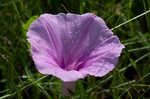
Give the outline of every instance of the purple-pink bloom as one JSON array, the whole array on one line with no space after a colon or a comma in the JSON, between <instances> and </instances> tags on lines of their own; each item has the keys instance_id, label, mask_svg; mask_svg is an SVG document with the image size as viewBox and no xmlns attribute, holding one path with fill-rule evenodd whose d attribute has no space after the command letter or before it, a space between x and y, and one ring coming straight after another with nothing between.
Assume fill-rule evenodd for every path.
<instances>
[{"instance_id":1,"label":"purple-pink bloom","mask_svg":"<svg viewBox=\"0 0 150 99\"><path fill-rule=\"evenodd\" d=\"M27 34L29 43L31 44L31 54L37 69L40 73L45 74L50 74L59 78L63 81L73 81L86 77L89 73L89 75L93 75L97 77L100 77L105 75L109 72L113 70L113 69L117 63L121 52L124 47L124 45L120 43L120 42L117 36L113 35L112 31L106 26L105 22L101 18L96 16L96 15L89 13L81 15L75 14L70 14L72 13L66 14L61 13L56 15L48 14L43 14L36 20L31 24Z\"/></svg>"}]
</instances>

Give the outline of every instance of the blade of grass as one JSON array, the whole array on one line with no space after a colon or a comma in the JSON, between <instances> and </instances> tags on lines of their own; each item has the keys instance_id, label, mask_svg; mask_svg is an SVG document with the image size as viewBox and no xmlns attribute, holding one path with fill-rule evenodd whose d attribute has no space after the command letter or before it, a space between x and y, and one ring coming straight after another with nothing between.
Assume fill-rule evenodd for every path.
<instances>
[{"instance_id":1,"label":"blade of grass","mask_svg":"<svg viewBox=\"0 0 150 99\"><path fill-rule=\"evenodd\" d=\"M97 82L96 86L87 90L87 94L88 93L100 86L102 84L106 82L111 79L112 79L113 75L111 75L105 79L101 81L101 80ZM147 53L137 59L136 61L135 59L135 63L136 63L145 58L146 56L147 58L150 54L150 53ZM129 65L119 70L120 73L124 71L130 67L132 66L131 62Z\"/></svg>"},{"instance_id":2,"label":"blade of grass","mask_svg":"<svg viewBox=\"0 0 150 99\"><path fill-rule=\"evenodd\" d=\"M47 75L44 76L36 80L31 83L30 83L27 85L26 85L17 91L13 93L5 95L1 97L0 98L1 99L7 98L11 96L13 96L19 92L24 90L26 88L33 85L34 84L35 84L44 79L49 76Z\"/></svg>"},{"instance_id":3,"label":"blade of grass","mask_svg":"<svg viewBox=\"0 0 150 99\"><path fill-rule=\"evenodd\" d=\"M144 46L146 47L137 48L128 50L128 52L133 52L142 50L147 49L149 49L150 47L150 46Z\"/></svg>"},{"instance_id":4,"label":"blade of grass","mask_svg":"<svg viewBox=\"0 0 150 99\"><path fill-rule=\"evenodd\" d=\"M146 11L139 15L135 17L134 17L131 19L127 21L125 21L125 22L118 25L111 29L112 31L128 23L144 15L150 13L150 10Z\"/></svg>"}]
</instances>

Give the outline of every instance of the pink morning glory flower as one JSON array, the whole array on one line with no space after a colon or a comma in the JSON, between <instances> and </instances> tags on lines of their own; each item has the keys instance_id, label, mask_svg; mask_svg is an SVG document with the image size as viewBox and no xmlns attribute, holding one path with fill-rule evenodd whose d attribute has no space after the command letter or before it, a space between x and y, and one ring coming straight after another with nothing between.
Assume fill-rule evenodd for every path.
<instances>
[{"instance_id":1,"label":"pink morning glory flower","mask_svg":"<svg viewBox=\"0 0 150 99\"><path fill-rule=\"evenodd\" d=\"M118 37L114 35L110 29L106 26L105 22L101 18L96 16L96 15L89 13L81 15L75 14L70 14L72 13L66 14L61 13L56 15L48 14L43 14L36 20L31 24L27 34L29 43L31 44L31 54L37 69L40 73L45 74L50 74L59 78L63 81L66 82L75 81L88 75L93 75L97 77L101 77L113 70L113 69L116 65L121 52L124 47L124 45L120 43Z\"/></svg>"}]
</instances>

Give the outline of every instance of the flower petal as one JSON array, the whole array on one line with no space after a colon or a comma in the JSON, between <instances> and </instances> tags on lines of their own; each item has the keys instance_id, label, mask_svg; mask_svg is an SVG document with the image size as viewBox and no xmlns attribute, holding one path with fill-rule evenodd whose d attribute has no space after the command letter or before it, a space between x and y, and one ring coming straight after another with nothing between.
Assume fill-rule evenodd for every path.
<instances>
[{"instance_id":1,"label":"flower petal","mask_svg":"<svg viewBox=\"0 0 150 99\"><path fill-rule=\"evenodd\" d=\"M54 60L49 58L51 57L47 57L40 55L41 56L36 55L32 57L34 58L33 59L36 66L39 72L43 74L50 74L59 78L63 81L66 82L75 81L81 78L83 78L87 75L84 75L79 72L74 70L68 71L64 70L57 65Z\"/></svg>"},{"instance_id":2,"label":"flower petal","mask_svg":"<svg viewBox=\"0 0 150 99\"><path fill-rule=\"evenodd\" d=\"M120 42L118 38L115 36L113 36L111 37L104 42L103 43L102 45L98 47L91 53L89 58L84 67L79 70L80 72L84 74L88 74L96 76L101 77L105 75L109 72L113 70L116 65L117 65L118 59L122 50L124 47Z\"/></svg>"},{"instance_id":3,"label":"flower petal","mask_svg":"<svg viewBox=\"0 0 150 99\"><path fill-rule=\"evenodd\" d=\"M97 53L101 53L102 54L97 54L96 55L97 57L101 56L104 52L108 54L115 54L113 55L117 57L120 55L122 48L124 48L124 46L120 43L118 38L117 37L113 35L112 31L108 28L103 20L103 19L100 18L90 13L86 13L88 14L79 15L73 14L67 14L67 31L70 31L67 33L70 33L71 37L71 41L69 40L65 42L63 41L61 42L64 42L63 47L64 47L63 51L64 55L65 65L66 65L68 70L74 69L78 70L86 65L85 63L89 61L91 57L96 57L92 54ZM118 52L116 48L120 49L119 50ZM111 53L112 48L115 51L112 51ZM106 47L108 50L108 51L106 51ZM109 45L110 47L107 46ZM110 53L108 52L109 51L110 51Z\"/></svg>"},{"instance_id":4,"label":"flower petal","mask_svg":"<svg viewBox=\"0 0 150 99\"><path fill-rule=\"evenodd\" d=\"M63 62L64 66L68 66L64 68L66 68L69 70L73 69L77 69L82 62L83 64L83 61L84 60L88 57L92 50L99 44L108 37L113 35L111 31L110 32L109 30L102 19L97 19L100 21L96 21L96 17L97 18L94 14L88 13L86 14L81 15L73 14L67 14L66 17L66 33L62 36L62 40L63 46L62 53L63 53L62 57L64 61ZM105 31L109 31L108 32L105 33ZM83 60L81 60L80 61L81 57Z\"/></svg>"},{"instance_id":5,"label":"flower petal","mask_svg":"<svg viewBox=\"0 0 150 99\"><path fill-rule=\"evenodd\" d=\"M39 55L39 54L47 56L52 57L57 61L57 64L61 64L58 62L60 62L62 45L61 42L61 34L62 36L65 31L64 32L65 17L64 19L65 14L52 15L50 14L43 14L36 20L31 24L27 34L28 38L29 36L28 41L30 42L31 46L31 54L34 55Z\"/></svg>"},{"instance_id":6,"label":"flower petal","mask_svg":"<svg viewBox=\"0 0 150 99\"><path fill-rule=\"evenodd\" d=\"M63 52L62 53L62 48L64 48L64 46L62 46L62 42L66 39L61 38L66 34L65 28L66 29L65 25L63 24L66 24L66 15L61 13L61 14L56 15L46 14L41 15L40 17L31 24L27 34L28 38L29 36L28 41L30 42L31 46L31 51L32 57L37 68L40 73L45 74L52 74L52 75L57 77L64 81L74 81L80 78L83 78L85 75L80 74L79 72L74 70L70 71L63 70L61 67L62 60L61 59Z\"/></svg>"},{"instance_id":7,"label":"flower petal","mask_svg":"<svg viewBox=\"0 0 150 99\"><path fill-rule=\"evenodd\" d=\"M88 74L101 77L102 76L103 76L109 72L114 68L118 61L118 59L122 50L124 47L124 45L120 43L120 42L117 36L114 36L110 29L106 26L104 21L101 19L97 17L96 17L93 23L92 25L91 23L91 30L89 30L89 34L90 32L91 34L89 38L91 38L89 42L90 42L89 48L85 48L87 49L85 56L82 57L82 59L83 61L86 57L86 62L83 67L81 67L80 66L79 71L84 74Z\"/></svg>"}]
</instances>

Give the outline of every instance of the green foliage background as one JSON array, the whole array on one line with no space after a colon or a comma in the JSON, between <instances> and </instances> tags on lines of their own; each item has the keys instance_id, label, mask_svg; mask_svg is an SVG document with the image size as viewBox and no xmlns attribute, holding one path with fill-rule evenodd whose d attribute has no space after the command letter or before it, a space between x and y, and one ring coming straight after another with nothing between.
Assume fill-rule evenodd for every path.
<instances>
[{"instance_id":1,"label":"green foliage background","mask_svg":"<svg viewBox=\"0 0 150 99\"><path fill-rule=\"evenodd\" d=\"M43 75L37 72L29 52L30 45L27 42L26 32L31 22L35 20L40 14L45 13L57 14L58 13L74 13L81 14L89 12L93 13L103 18L107 24L109 28L113 28L118 25L132 18L137 16L146 11L150 9L150 0L0 0L0 99L66 99L61 92L61 81L58 79L50 75ZM150 99L150 14L146 14L141 17L137 18L134 20L113 30L114 34L118 36L122 42L126 47L123 51L120 57L119 62L115 69L112 72L101 78L96 78L92 76L89 76L76 82L76 92L72 94L71 99Z\"/></svg>"}]
</instances>

